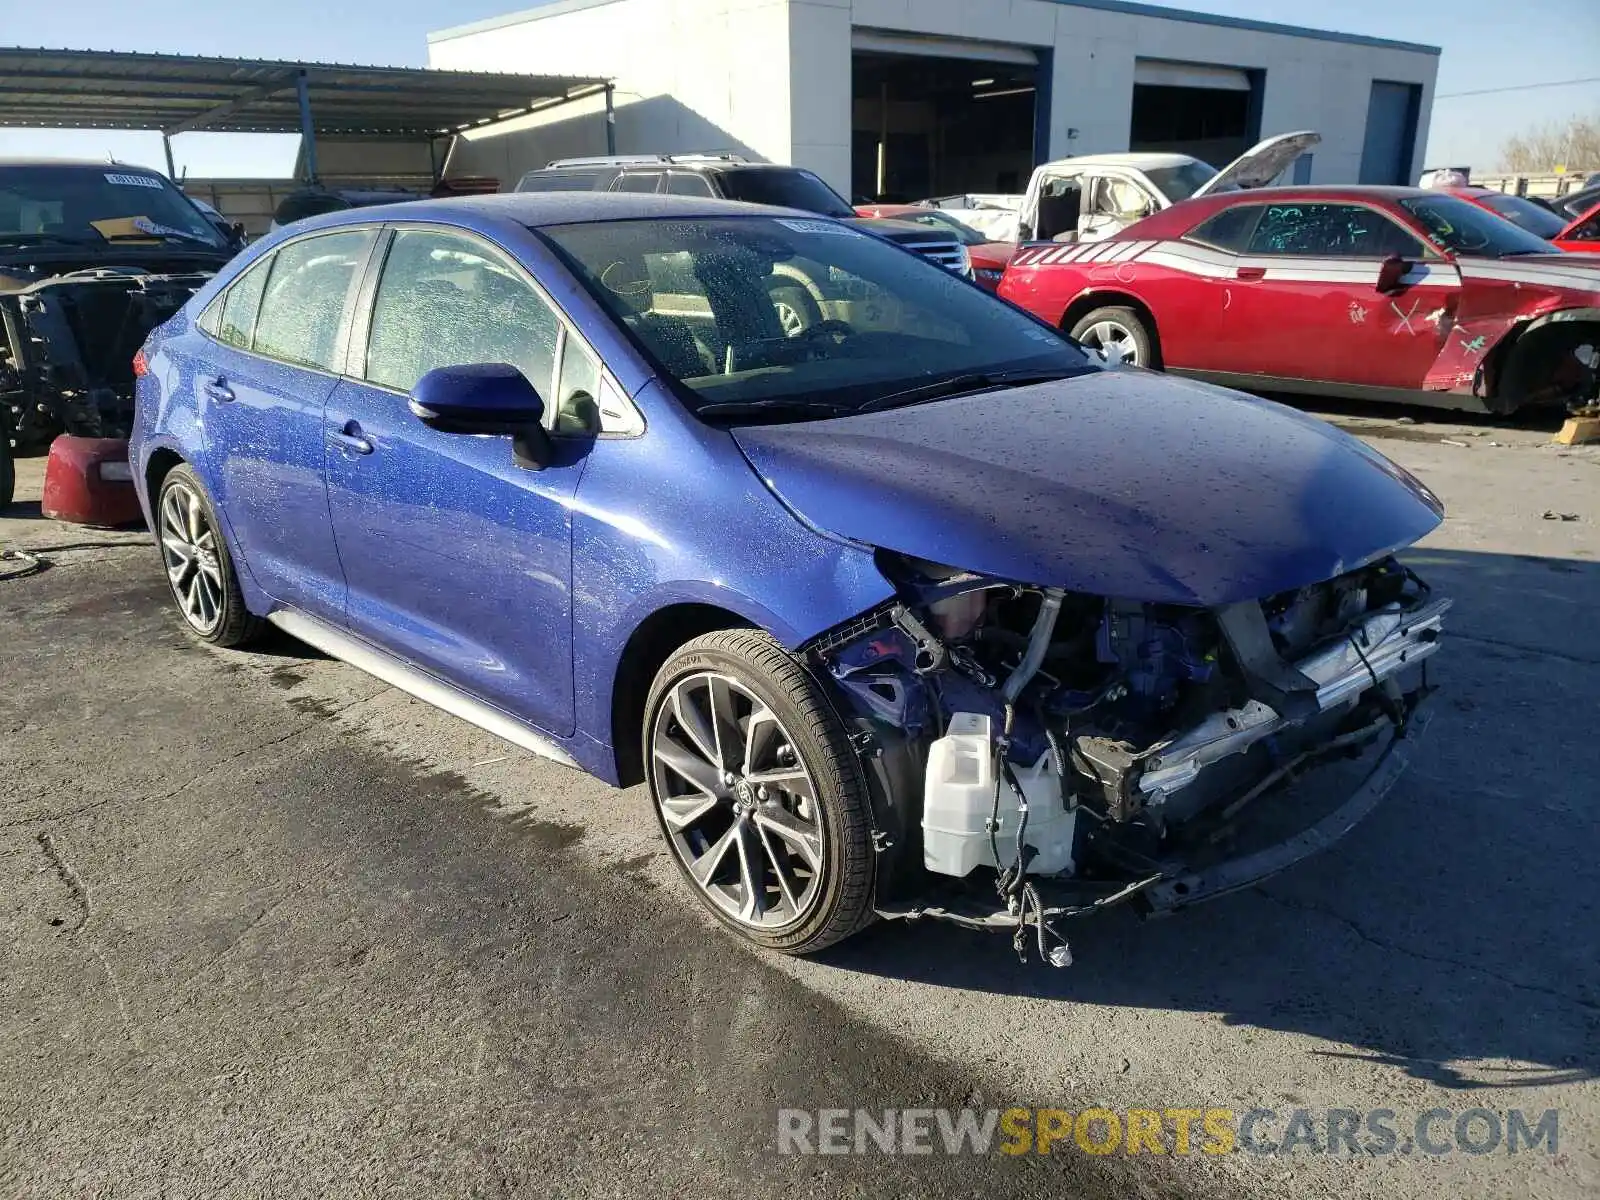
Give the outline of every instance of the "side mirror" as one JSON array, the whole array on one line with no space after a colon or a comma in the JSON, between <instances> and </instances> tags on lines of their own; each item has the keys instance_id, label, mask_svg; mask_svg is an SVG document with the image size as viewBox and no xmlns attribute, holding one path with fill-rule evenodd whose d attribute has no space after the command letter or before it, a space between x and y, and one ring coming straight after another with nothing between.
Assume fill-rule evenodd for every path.
<instances>
[{"instance_id":1,"label":"side mirror","mask_svg":"<svg viewBox=\"0 0 1600 1200\"><path fill-rule=\"evenodd\" d=\"M420 422L440 432L477 435L512 435L517 462L536 470L548 464L553 454L549 437L542 425L545 404L534 387L514 365L501 363L439 367L429 372L414 386L408 406Z\"/></svg>"},{"instance_id":2,"label":"side mirror","mask_svg":"<svg viewBox=\"0 0 1600 1200\"><path fill-rule=\"evenodd\" d=\"M1384 259L1380 266L1376 289L1380 294L1391 294L1403 290L1405 277L1409 272L1411 264L1399 255L1390 255Z\"/></svg>"}]
</instances>

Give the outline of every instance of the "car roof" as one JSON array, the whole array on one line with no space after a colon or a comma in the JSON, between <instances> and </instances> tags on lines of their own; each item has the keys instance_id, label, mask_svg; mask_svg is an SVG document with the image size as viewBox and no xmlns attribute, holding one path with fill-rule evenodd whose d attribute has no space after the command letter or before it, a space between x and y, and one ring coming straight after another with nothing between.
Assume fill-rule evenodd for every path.
<instances>
[{"instance_id":1,"label":"car roof","mask_svg":"<svg viewBox=\"0 0 1600 1200\"><path fill-rule=\"evenodd\" d=\"M531 228L586 222L642 219L735 216L780 216L820 220L830 219L798 210L718 199L670 195L582 191L578 192L517 192L438 198L343 210L304 219L283 227L287 232L379 221L434 220L449 224L487 219L513 222Z\"/></svg>"},{"instance_id":2,"label":"car roof","mask_svg":"<svg viewBox=\"0 0 1600 1200\"><path fill-rule=\"evenodd\" d=\"M90 159L44 156L0 156L0 168L17 167L76 168L87 170L115 172L127 172L134 171L166 179L164 172L139 164L118 162L105 159Z\"/></svg>"}]
</instances>

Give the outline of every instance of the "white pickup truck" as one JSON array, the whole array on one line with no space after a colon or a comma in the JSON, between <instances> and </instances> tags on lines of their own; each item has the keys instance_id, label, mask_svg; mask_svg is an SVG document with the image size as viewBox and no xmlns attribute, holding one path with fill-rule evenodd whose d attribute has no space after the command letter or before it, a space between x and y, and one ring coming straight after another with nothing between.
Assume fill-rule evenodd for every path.
<instances>
[{"instance_id":1,"label":"white pickup truck","mask_svg":"<svg viewBox=\"0 0 1600 1200\"><path fill-rule=\"evenodd\" d=\"M1221 170L1186 154L1142 152L1071 157L1043 164L1032 173L1026 193L1020 196L990 194L943 197L923 203L960 212L960 219L1000 241L1101 240L1142 218L1182 200L1220 190L1266 186L1281 174L1293 161L1322 140L1316 132L1302 131L1268 137Z\"/></svg>"}]
</instances>

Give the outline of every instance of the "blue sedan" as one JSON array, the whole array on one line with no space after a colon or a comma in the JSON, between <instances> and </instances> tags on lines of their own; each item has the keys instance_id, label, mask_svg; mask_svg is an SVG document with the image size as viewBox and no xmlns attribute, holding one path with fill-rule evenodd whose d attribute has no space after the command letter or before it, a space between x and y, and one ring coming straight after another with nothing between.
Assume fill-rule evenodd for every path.
<instances>
[{"instance_id":1,"label":"blue sedan","mask_svg":"<svg viewBox=\"0 0 1600 1200\"><path fill-rule=\"evenodd\" d=\"M663 836L690 887L714 916L755 943L794 954L818 950L877 917L924 915L1026 933L1053 962L1067 961L1057 922L1125 899L1164 912L1278 871L1351 828L1394 780L1427 714L1416 669L1436 648L1446 601L1392 556L1439 523L1439 502L1404 471L1331 427L1274 404L1133 369L1109 369L1062 334L914 255L842 223L799 212L668 196L526 194L411 203L330 214L281 229L238 256L139 352L133 470L180 616L193 636L220 647L244 647L270 624L521 746L621 785L648 784ZM1219 832L1282 800L1274 786L1324 761L1361 752L1370 760L1363 780L1294 837L1218 862Z\"/></svg>"}]
</instances>

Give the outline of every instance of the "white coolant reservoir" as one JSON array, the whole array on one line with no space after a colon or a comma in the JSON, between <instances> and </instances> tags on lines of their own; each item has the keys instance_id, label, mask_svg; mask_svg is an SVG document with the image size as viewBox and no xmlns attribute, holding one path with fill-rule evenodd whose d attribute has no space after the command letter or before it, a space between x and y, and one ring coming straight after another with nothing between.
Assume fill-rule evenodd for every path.
<instances>
[{"instance_id":1,"label":"white coolant reservoir","mask_svg":"<svg viewBox=\"0 0 1600 1200\"><path fill-rule=\"evenodd\" d=\"M989 825L996 808L996 777L990 717L982 714L957 713L952 715L945 735L930 745L926 771L923 822L925 868L942 874L964 876L977 866L995 867ZM1053 874L1071 871L1075 814L1064 807L1060 783L1047 753L1031 767L1012 767L1029 805L1025 842L1039 851L1029 862L1029 875ZM1008 782L1000 780L998 818L994 834L1004 864L1013 862L1021 813L1017 797Z\"/></svg>"}]
</instances>

